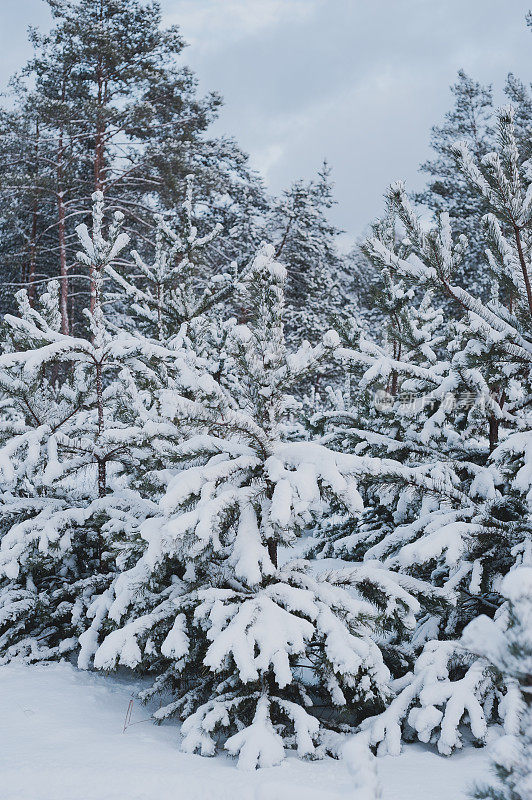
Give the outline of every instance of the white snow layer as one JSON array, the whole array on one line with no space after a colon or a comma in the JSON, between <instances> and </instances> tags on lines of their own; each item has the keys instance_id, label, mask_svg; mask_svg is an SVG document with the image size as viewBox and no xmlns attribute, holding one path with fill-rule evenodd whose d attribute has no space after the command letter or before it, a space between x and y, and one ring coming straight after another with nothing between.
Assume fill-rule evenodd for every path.
<instances>
[{"instance_id":1,"label":"white snow layer","mask_svg":"<svg viewBox=\"0 0 532 800\"><path fill-rule=\"evenodd\" d=\"M14 663L0 668L0 800L189 800L361 800L353 763L329 759L310 763L289 757L281 766L246 772L236 769L230 756L209 759L179 751L177 726L173 723L156 727L148 718L152 710L134 702L130 724L123 733L125 717L132 694L138 687L130 677L116 677L78 671L67 663L29 666ZM383 800L465 800L471 783L487 774L487 751L468 748L445 759L420 743L406 746L399 757L383 756L376 760Z\"/></svg>"}]
</instances>

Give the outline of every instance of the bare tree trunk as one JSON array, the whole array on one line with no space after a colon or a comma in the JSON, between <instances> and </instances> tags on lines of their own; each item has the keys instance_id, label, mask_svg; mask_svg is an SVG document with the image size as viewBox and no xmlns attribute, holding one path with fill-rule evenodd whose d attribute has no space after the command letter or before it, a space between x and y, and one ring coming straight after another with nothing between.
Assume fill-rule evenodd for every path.
<instances>
[{"instance_id":1,"label":"bare tree trunk","mask_svg":"<svg viewBox=\"0 0 532 800\"><path fill-rule=\"evenodd\" d=\"M103 391L102 368L102 361L96 361L96 385L97 405L98 427L98 437L101 435L104 429ZM106 460L98 457L98 494L100 498L105 496L106 492Z\"/></svg>"},{"instance_id":2,"label":"bare tree trunk","mask_svg":"<svg viewBox=\"0 0 532 800\"><path fill-rule=\"evenodd\" d=\"M499 420L494 416L496 415L491 415L489 419L489 446L490 454L497 447L499 439ZM506 395L503 389L500 396L501 397L497 399L498 405L502 408L505 402Z\"/></svg>"},{"instance_id":3,"label":"bare tree trunk","mask_svg":"<svg viewBox=\"0 0 532 800\"><path fill-rule=\"evenodd\" d=\"M100 111L98 111L98 115L94 162L94 179L95 191L103 191L103 161L104 155L103 132L101 125ZM96 279L94 267L91 267L89 275L90 283L90 312L94 313L96 305ZM98 101L100 104L101 92L101 80L99 76Z\"/></svg>"},{"instance_id":4,"label":"bare tree trunk","mask_svg":"<svg viewBox=\"0 0 532 800\"><path fill-rule=\"evenodd\" d=\"M522 246L520 230L518 226L514 224L514 232L518 254L524 281L529 309L532 316L532 290L526 262L523 251Z\"/></svg>"},{"instance_id":5,"label":"bare tree trunk","mask_svg":"<svg viewBox=\"0 0 532 800\"><path fill-rule=\"evenodd\" d=\"M98 459L98 496L101 498L105 497L106 491L106 461L103 459Z\"/></svg>"},{"instance_id":6,"label":"bare tree trunk","mask_svg":"<svg viewBox=\"0 0 532 800\"><path fill-rule=\"evenodd\" d=\"M35 186L33 191L35 191L32 212L32 220L29 251L29 266L27 275L28 287L28 298L30 306L33 307L35 296L36 249L37 225L38 206L37 191ZM38 173L39 126L38 121L36 124L34 155L34 159L36 174Z\"/></svg>"},{"instance_id":7,"label":"bare tree trunk","mask_svg":"<svg viewBox=\"0 0 532 800\"><path fill-rule=\"evenodd\" d=\"M37 214L38 212L37 197L34 198L32 213L32 222L29 251L29 265L27 278L28 286L28 298L30 306L33 307L35 299L35 283L36 261L36 246L37 224Z\"/></svg>"},{"instance_id":8,"label":"bare tree trunk","mask_svg":"<svg viewBox=\"0 0 532 800\"><path fill-rule=\"evenodd\" d=\"M498 441L499 431L499 422L493 414L489 419L489 449L491 454L497 445Z\"/></svg>"},{"instance_id":9,"label":"bare tree trunk","mask_svg":"<svg viewBox=\"0 0 532 800\"><path fill-rule=\"evenodd\" d=\"M68 283L67 268L66 245L66 224L65 219L66 217L63 190L58 191L58 228L60 261L60 302L61 324L61 332L65 334L69 334L68 301Z\"/></svg>"},{"instance_id":10,"label":"bare tree trunk","mask_svg":"<svg viewBox=\"0 0 532 800\"><path fill-rule=\"evenodd\" d=\"M104 187L103 173L104 161L104 125L102 111L104 100L104 80L103 69L101 59L99 59L96 72L97 76L97 100L96 123L95 145L94 158L94 183L95 191L103 191ZM89 274L90 288L90 312L94 313L96 305L96 291L95 284L96 276L92 267ZM103 5L100 1L99 14L99 21L103 26Z\"/></svg>"},{"instance_id":11,"label":"bare tree trunk","mask_svg":"<svg viewBox=\"0 0 532 800\"><path fill-rule=\"evenodd\" d=\"M60 302L61 324L61 331L64 335L69 333L68 302L68 287L67 264L66 241L66 214L64 202L64 134L62 125L59 134L56 172L57 178L58 225L60 272ZM62 96L62 101L64 104L66 97L66 77L63 75Z\"/></svg>"},{"instance_id":12,"label":"bare tree trunk","mask_svg":"<svg viewBox=\"0 0 532 800\"><path fill-rule=\"evenodd\" d=\"M102 191L103 187L103 173L104 151L104 145L103 141L104 137L104 133L101 127L101 120L98 120L98 127L96 137L94 164L94 179L95 191Z\"/></svg>"}]
</instances>

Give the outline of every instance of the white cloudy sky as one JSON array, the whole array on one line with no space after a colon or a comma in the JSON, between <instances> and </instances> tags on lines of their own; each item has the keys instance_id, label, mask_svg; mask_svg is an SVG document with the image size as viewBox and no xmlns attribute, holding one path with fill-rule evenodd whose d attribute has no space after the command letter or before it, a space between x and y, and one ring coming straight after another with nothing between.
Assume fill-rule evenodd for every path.
<instances>
[{"instance_id":1,"label":"white cloudy sky","mask_svg":"<svg viewBox=\"0 0 532 800\"><path fill-rule=\"evenodd\" d=\"M513 71L526 81L531 80L532 37L523 20L532 0L161 0L165 22L179 24L189 45L183 58L197 71L203 90L218 89L225 98L225 106L216 130L236 136L276 192L298 176L310 177L325 156L333 167L339 203L334 215L336 222L354 237L382 209L381 198L387 183L396 178L405 178L411 186L420 186L423 180L416 168L427 155L430 126L441 119L450 104L449 88L460 66L482 82L492 82L500 94L506 73ZM26 29L29 24L47 26L48 16L44 0L0 0L0 84L5 84L10 73L27 58Z\"/></svg>"}]
</instances>

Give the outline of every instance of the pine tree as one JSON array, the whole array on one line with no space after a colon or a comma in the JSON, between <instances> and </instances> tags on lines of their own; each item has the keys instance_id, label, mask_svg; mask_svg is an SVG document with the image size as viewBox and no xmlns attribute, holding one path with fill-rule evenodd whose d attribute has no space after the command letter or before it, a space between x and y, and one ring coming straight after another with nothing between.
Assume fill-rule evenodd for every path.
<instances>
[{"instance_id":1,"label":"pine tree","mask_svg":"<svg viewBox=\"0 0 532 800\"><path fill-rule=\"evenodd\" d=\"M510 73L507 77L504 91L514 109L514 124L515 134L519 147L520 157L523 163L529 160L531 153L530 136L532 124L532 98L530 84L527 86L516 76Z\"/></svg>"},{"instance_id":2,"label":"pine tree","mask_svg":"<svg viewBox=\"0 0 532 800\"><path fill-rule=\"evenodd\" d=\"M507 733L496 742L491 753L494 778L491 782L477 786L472 796L480 800L528 800L532 795L532 705L531 698L532 654L531 621L532 607L532 570L526 556L524 561L507 575L500 589L506 601L496 621L484 616L478 618L464 630L463 642L467 649L484 657L490 665L494 665L505 678L510 689L507 696L511 709L512 724L507 727Z\"/></svg>"},{"instance_id":3,"label":"pine tree","mask_svg":"<svg viewBox=\"0 0 532 800\"><path fill-rule=\"evenodd\" d=\"M43 132L40 116L28 94L20 89L20 84L14 83L17 88L12 109L2 109L0 116L0 151L2 168L0 175L0 194L2 201L0 250L2 263L2 286L0 290L0 313L16 311L15 290L27 284L29 301L33 304L37 288L46 277L57 276L57 240L49 229L51 220L55 218L54 178L49 140Z\"/></svg>"},{"instance_id":4,"label":"pine tree","mask_svg":"<svg viewBox=\"0 0 532 800\"><path fill-rule=\"evenodd\" d=\"M376 330L383 322L382 311L378 304L378 300L381 284L380 271L374 266L369 258L364 253L363 240L358 240L350 251L343 258L343 281L346 293L352 303L351 314L355 314L358 321L370 329Z\"/></svg>"},{"instance_id":5,"label":"pine tree","mask_svg":"<svg viewBox=\"0 0 532 800\"><path fill-rule=\"evenodd\" d=\"M90 198L94 190L103 191L110 208L123 212L125 229L135 237L138 251L153 246L154 212L164 213L170 223L185 199L185 176L193 171L197 177L198 192L207 210L199 227L213 228L213 208L217 205L227 234L209 254L212 272L236 257L238 228L243 215L247 215L246 233L259 226L252 221L266 207L262 182L249 169L247 158L232 139L207 137L208 128L217 115L222 99L216 94L199 97L195 75L177 62L185 45L176 27L162 30L159 4L137 0L49 0L55 24L49 34L30 32L34 54L14 87L17 115L6 114L0 137L11 156L0 169L0 184L7 204L17 215L5 224L22 232L28 244L23 254L11 235L3 239L4 263L23 264L22 283L36 272L40 278L61 276L63 333L73 321L80 331L83 307L94 301L92 280L76 261L76 224L90 213ZM37 175L32 161L36 148L41 149L37 163L43 168ZM20 165L15 176L11 175L13 163ZM16 139L12 129L15 122L18 127ZM47 241L40 242L41 229ZM177 214L177 226L184 220Z\"/></svg>"},{"instance_id":6,"label":"pine tree","mask_svg":"<svg viewBox=\"0 0 532 800\"><path fill-rule=\"evenodd\" d=\"M380 343L354 321L338 355L349 377L344 392L331 393L331 406L315 414L313 420L314 428L322 434L329 445L359 454L371 453L372 457L393 458L398 464L427 469L427 475L442 469L439 465L442 432L440 426L446 423L445 407L449 405L449 386L439 389L449 363L441 357L449 341L442 312L433 306L431 292L427 292L418 301L413 287L409 287L386 268L382 270L382 288L377 299L385 325ZM384 474L382 484L371 482L363 487L365 509L361 517L345 516L325 520L324 529L317 532L312 552L357 561L377 543L382 542L397 524L415 520L421 509L412 485L405 486L392 474L388 482ZM394 242L394 233L387 230L387 224L375 229L383 241ZM454 459L468 457L455 450Z\"/></svg>"},{"instance_id":7,"label":"pine tree","mask_svg":"<svg viewBox=\"0 0 532 800\"><path fill-rule=\"evenodd\" d=\"M416 202L425 204L436 216L442 212L448 212L454 230L467 236L469 247L463 263L459 268L456 276L460 283L468 286L477 296L486 298L489 294L492 276L483 254L489 245L489 237L478 230L477 220L489 211L485 200L465 178L461 170L457 170L454 145L457 140L465 141L478 162L496 147L496 122L492 87L482 85L460 70L458 74L458 81L450 88L455 100L454 108L446 114L444 125L432 127L431 146L436 156L421 165L421 171L429 174L429 182L425 190L414 195ZM511 72L507 77L504 90L514 109L514 134L518 144L520 164L524 164L530 157L530 133L532 122L532 100L529 88ZM452 312L453 307L451 303L448 309Z\"/></svg>"},{"instance_id":8,"label":"pine tree","mask_svg":"<svg viewBox=\"0 0 532 800\"><path fill-rule=\"evenodd\" d=\"M125 304L125 311L134 329L141 330L151 339L169 343L183 325L187 325L187 336L201 348L200 338L207 333L208 317L224 302L228 302L237 292L238 284L244 279L251 262L239 270L237 262L227 262L220 271L213 272L209 254L212 244L223 236L223 226L219 222L200 236L197 225L194 191L195 176L189 175L186 179L187 188L183 208L183 219L180 228L176 229L160 214L156 220L155 246L149 258L140 254L136 249L132 251L132 264L126 262L117 269L109 267L106 272L119 288L119 296Z\"/></svg>"},{"instance_id":9,"label":"pine tree","mask_svg":"<svg viewBox=\"0 0 532 800\"><path fill-rule=\"evenodd\" d=\"M483 707L497 712L511 726L510 704L511 686L499 683L491 670L457 641L465 624L482 614L495 614L503 601L498 589L501 580L530 545L529 485L526 452L529 439L528 400L530 396L531 324L529 241L531 208L527 174L521 167L511 108L498 113L498 151L485 155L479 165L465 142L455 144L455 156L464 176L489 209L483 220L491 247L486 258L496 278L488 305L453 280L468 243L463 235L453 240L448 214L442 214L433 230L425 230L409 203L402 185L393 185L388 195L391 209L396 212L407 234L407 252L398 252L378 235L368 241L368 251L377 265L420 288L443 292L460 308L464 316L450 326L446 348L452 357L429 370L395 359L374 359L373 375L396 371L415 380L411 386L422 394L411 408L409 426L388 443L410 466L410 502L399 501L394 516L407 510L406 520L367 549L363 557L383 560L386 566L427 579L454 592L455 610L422 618L412 641L417 648L426 642L410 677L372 729L372 740L382 748L397 752L402 731L426 741L436 741L444 754L460 744L459 722L468 715L474 737L484 740L487 720ZM373 449L387 443L368 432L366 439ZM397 486L402 482L397 467L390 476ZM500 300L498 288L503 286L506 305ZM395 406L395 414L400 417L402 408Z\"/></svg>"},{"instance_id":10,"label":"pine tree","mask_svg":"<svg viewBox=\"0 0 532 800\"><path fill-rule=\"evenodd\" d=\"M334 203L330 169L325 161L316 179L308 182L296 181L274 205L270 218L270 229L277 238L275 249L277 258L288 265L288 275L286 296L287 308L287 334L289 341L299 344L304 339L314 343L338 317L349 315L343 282L342 263L336 248L336 239L340 232L328 219L327 213Z\"/></svg>"},{"instance_id":11,"label":"pine tree","mask_svg":"<svg viewBox=\"0 0 532 800\"><path fill-rule=\"evenodd\" d=\"M444 125L432 127L431 145L436 157L423 163L420 169L429 175L429 184L424 191L415 195L415 200L426 205L436 216L443 212L448 213L456 233L467 235L470 245L467 256L457 275L458 280L469 286L477 295L489 289L490 277L484 263L485 240L474 227L478 219L488 211L483 197L473 190L467 180L456 168L453 146L457 140L467 141L475 158L479 160L490 151L494 143L492 86L482 86L460 69L457 82L450 88L455 100L453 109L446 113Z\"/></svg>"},{"instance_id":12,"label":"pine tree","mask_svg":"<svg viewBox=\"0 0 532 800\"><path fill-rule=\"evenodd\" d=\"M106 239L103 233L103 195L94 195L93 233L83 225L77 229L84 249L78 256L95 273L95 300L93 312L87 312L88 329L85 338L62 333L59 286L53 282L40 298L39 308L31 308L26 291L19 292L20 316L6 316L7 344L0 358L3 416L0 453L2 504L2 528L0 544L0 592L3 619L0 625L0 652L4 661L18 656L30 661L53 658L75 650L93 594L104 590L114 575L114 551L108 547L130 503L124 476L135 467L136 415L137 393L155 380L157 355L143 350L141 340L114 328L104 317L103 273L129 241L121 230L122 218L117 212Z\"/></svg>"},{"instance_id":13,"label":"pine tree","mask_svg":"<svg viewBox=\"0 0 532 800\"><path fill-rule=\"evenodd\" d=\"M273 247L265 246L257 255L246 281L252 320L233 329L227 346L234 363L223 385L206 371L196 384L193 401L172 390L162 392L159 401L170 435L183 420L193 431L173 452L175 466L154 472L161 484L159 510L139 526L142 544L130 541L128 565L93 610L94 623L82 638L81 664L86 665L93 652L96 668L110 669L121 663L159 675L144 699L163 689L173 691L175 700L154 714L158 721L177 713L183 720L184 749L212 755L219 738L244 768L272 765L282 759L285 745L296 748L301 756L317 756L327 741L319 730L341 726L320 711L329 704L345 710L355 723L368 710L380 709L388 696L389 671L381 652L405 635L419 609L418 596L430 589L425 583L393 576L371 565L315 577L301 560L284 562L281 551L294 544L299 532L321 508L322 499L334 494L347 509L357 510L360 502L353 476L363 467L357 457L346 457L314 442L287 442L284 435L290 403L286 391L331 353L338 340L331 332L314 349L306 344L292 355L286 351L282 321L285 269L275 260ZM373 639L372 627L387 632L381 648Z\"/></svg>"}]
</instances>

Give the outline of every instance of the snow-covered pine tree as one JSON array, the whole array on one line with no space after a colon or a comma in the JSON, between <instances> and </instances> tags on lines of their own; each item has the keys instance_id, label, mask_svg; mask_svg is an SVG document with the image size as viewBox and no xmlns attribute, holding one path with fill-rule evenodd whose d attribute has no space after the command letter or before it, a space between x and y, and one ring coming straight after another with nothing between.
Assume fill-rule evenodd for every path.
<instances>
[{"instance_id":1,"label":"snow-covered pine tree","mask_svg":"<svg viewBox=\"0 0 532 800\"><path fill-rule=\"evenodd\" d=\"M531 141L532 119L532 93L530 84L527 85L511 72L507 77L504 91L514 109L514 125L516 138L518 142L521 159L523 163L529 160L532 154Z\"/></svg>"},{"instance_id":2,"label":"snow-covered pine tree","mask_svg":"<svg viewBox=\"0 0 532 800\"><path fill-rule=\"evenodd\" d=\"M91 608L92 626L82 638L81 665L86 665L93 651L95 668L110 669L121 663L158 676L145 698L165 689L175 698L154 715L158 721L175 714L183 719L183 748L211 756L220 742L247 768L270 765L282 760L285 746L296 747L300 756L317 756L326 744L325 730L354 724L369 712L382 708L389 694L389 673L381 649L404 637L419 610L417 595L432 591L425 583L390 573L372 564L315 575L303 560L286 560L300 530L320 511L325 497L334 495L353 513L361 507L354 475L364 467L358 457L346 456L314 443L286 441L285 430L291 404L287 391L327 357L339 342L331 331L313 348L306 344L293 354L286 351L283 326L285 268L275 261L273 246L262 247L247 277L248 307L254 311L249 325L240 325L232 330L231 347L234 363L230 379L222 385L207 371L197 382L194 402L172 390L160 392L160 405L167 417L170 436L184 420L196 432L174 447L174 466L156 471L161 487L159 509L138 527L144 547L135 542L126 568ZM331 703L337 710L336 719L326 712Z\"/></svg>"},{"instance_id":3,"label":"snow-covered pine tree","mask_svg":"<svg viewBox=\"0 0 532 800\"><path fill-rule=\"evenodd\" d=\"M94 189L104 191L109 207L125 214L124 228L135 237L137 249L150 248L154 209L170 215L184 200L185 175L195 172L203 206L206 227L213 227L212 218L222 218L226 235L209 254L213 272L235 257L239 244L230 232L233 228L250 234L258 225L256 218L266 211L266 198L260 179L250 170L247 157L231 137L209 137L208 130L223 102L216 92L200 97L194 72L178 63L185 44L176 26L162 28L160 4L143 0L48 0L54 24L46 34L32 28L30 34L33 56L12 85L11 106L0 113L0 194L3 200L0 221L4 234L0 247L3 280L26 280L33 279L61 275L63 332L72 321L83 330L82 308L88 304L90 282L75 260L77 244L75 228L81 217L90 218L90 197Z\"/></svg>"},{"instance_id":4,"label":"snow-covered pine tree","mask_svg":"<svg viewBox=\"0 0 532 800\"><path fill-rule=\"evenodd\" d=\"M337 238L340 232L328 219L328 212L334 203L331 170L325 161L316 178L307 182L298 179L274 204L269 219L269 229L276 238L275 252L277 257L287 264L288 274L286 294L286 331L289 342L299 345L304 339L316 343L326 330L342 315L348 316L349 299L346 295L341 259L337 250Z\"/></svg>"},{"instance_id":5,"label":"snow-covered pine tree","mask_svg":"<svg viewBox=\"0 0 532 800\"><path fill-rule=\"evenodd\" d=\"M483 268L485 240L475 228L476 222L487 210L484 199L475 192L465 178L456 168L452 145L458 140L467 141L476 158L480 159L493 148L494 141L493 118L493 94L491 85L484 85L474 80L463 70L459 70L457 82L450 88L455 101L453 109L446 113L443 125L433 126L431 134L431 147L435 155L421 165L420 169L430 177L426 190L415 195L416 202L425 204L436 215L447 212L457 233L468 236L470 247L464 262L459 268L457 277L460 283L466 283L477 295L489 288L489 277Z\"/></svg>"},{"instance_id":6,"label":"snow-covered pine tree","mask_svg":"<svg viewBox=\"0 0 532 800\"><path fill-rule=\"evenodd\" d=\"M485 616L479 617L466 627L462 640L466 649L483 657L504 676L509 688L506 698L511 724L506 726L506 733L492 745L491 757L494 774L493 780L476 786L473 796L477 800L529 800L532 794L532 571L529 549L519 565L506 576L501 585L501 593L506 601L495 620Z\"/></svg>"},{"instance_id":7,"label":"snow-covered pine tree","mask_svg":"<svg viewBox=\"0 0 532 800\"><path fill-rule=\"evenodd\" d=\"M58 657L78 648L78 634L86 628L85 612L93 594L103 592L115 573L116 539L136 498L127 490L128 475L136 469L142 439L136 428L142 390L149 397L159 378L157 367L159 356L140 339L117 329L106 319L103 292L104 273L126 245L129 237L120 231L123 219L117 212L105 239L103 228L103 194L95 194L92 235L83 224L77 231L84 249L77 257L95 272L93 312L87 311L88 331L85 338L62 333L56 283L40 298L40 308L31 308L24 290L19 295L21 316L6 316L7 344L0 358L3 415L0 455L2 501L0 555L0 650L3 660L19 656L29 660Z\"/></svg>"},{"instance_id":8,"label":"snow-covered pine tree","mask_svg":"<svg viewBox=\"0 0 532 800\"><path fill-rule=\"evenodd\" d=\"M16 312L15 290L27 284L30 304L34 302L37 281L41 282L45 276L57 276L57 237L54 230L50 228L50 220L55 217L57 200L54 190L57 176L54 172L51 142L43 134L41 120L32 97L18 88L15 98L11 98L11 108L0 110L0 194L2 205L0 217L0 257L1 263L0 314Z\"/></svg>"},{"instance_id":9,"label":"snow-covered pine tree","mask_svg":"<svg viewBox=\"0 0 532 800\"><path fill-rule=\"evenodd\" d=\"M223 271L210 272L207 252L211 244L219 239L223 229L220 222L200 235L194 213L194 175L186 177L187 188L183 205L182 224L176 231L162 215L157 216L155 242L151 258L143 256L136 250L131 252L132 260L115 267L109 265L105 271L118 287L117 301L122 304L122 310L130 319L130 325L154 341L170 343L182 326L186 324L188 338L193 340L205 333L208 315L223 302L232 298L249 265L245 265L239 274L236 262L229 263Z\"/></svg>"},{"instance_id":10,"label":"snow-covered pine tree","mask_svg":"<svg viewBox=\"0 0 532 800\"><path fill-rule=\"evenodd\" d=\"M447 213L441 215L435 228L426 230L412 209L401 184L392 187L388 198L406 231L409 252L400 255L377 236L368 241L368 249L377 265L423 289L439 290L456 303L463 313L447 346L451 357L445 370L433 369L413 375L434 384L420 399L419 408L427 408L426 399L434 401L424 427L425 435L418 465L418 440L414 435L406 442L421 503L413 521L403 524L367 550L364 557L382 560L386 566L455 589L456 609L449 615L423 619L412 644L426 643L411 674L397 684L399 692L372 728L373 742L396 753L402 733L437 742L441 752L447 753L461 744L460 724L468 719L475 738L484 740L487 721L497 712L511 728L509 713L511 688L457 640L464 625L482 613L492 616L503 601L499 591L501 578L510 571L519 555L530 547L530 489L528 461L530 430L528 399L531 395L532 331L532 297L530 289L530 222L532 215L531 192L526 171L522 170L513 125L513 112L509 108L498 113L498 152L488 153L478 165L464 142L454 146L459 167L489 208L483 220L491 245L486 257L494 278L492 297L487 305L453 280L456 268L461 261L468 241L462 236L454 243ZM433 482L422 487L419 478L428 471ZM506 305L499 298L498 287L502 287Z\"/></svg>"},{"instance_id":11,"label":"snow-covered pine tree","mask_svg":"<svg viewBox=\"0 0 532 800\"><path fill-rule=\"evenodd\" d=\"M357 240L352 248L343 258L343 266L342 270L344 277L343 282L351 300L351 311L356 314L357 318L370 329L377 330L382 323L382 310L376 301L379 295L381 284L380 270L376 269L372 262L364 252L364 239Z\"/></svg>"},{"instance_id":12,"label":"snow-covered pine tree","mask_svg":"<svg viewBox=\"0 0 532 800\"><path fill-rule=\"evenodd\" d=\"M469 247L462 264L457 268L456 279L461 285L465 285L477 296L487 299L490 289L490 274L485 268L484 250L490 244L487 235L478 228L477 222L488 210L485 200L465 178L462 172L456 169L454 145L457 140L465 141L475 158L479 160L496 147L496 116L493 104L493 91L491 85L483 85L466 74L464 70L459 70L457 82L450 88L454 98L454 107L446 113L444 123L433 127L430 144L435 156L423 163L420 168L428 177L427 188L414 194L415 201L426 205L436 216L443 212L448 212L454 232L468 236ZM531 156L530 133L532 122L532 100L530 89L517 77L510 73L507 77L504 91L514 109L514 130L519 148L521 165ZM447 303L447 310L453 313L453 303Z\"/></svg>"},{"instance_id":13,"label":"snow-covered pine tree","mask_svg":"<svg viewBox=\"0 0 532 800\"><path fill-rule=\"evenodd\" d=\"M381 272L381 286L375 297L383 322L380 339L360 325L356 319L343 328L343 346L337 353L348 375L344 391L329 391L329 407L315 414L312 421L315 430L322 434L322 441L335 448L359 454L368 453L374 457L391 458L402 464L417 467L439 458L437 445L430 439L437 419L432 419L439 394L434 391L439 384L438 376L443 376L449 368L444 354L447 334L442 311L434 307L430 290L421 294L385 268ZM386 537L395 524L414 520L419 509L415 489L384 475L382 483L376 485L374 481L362 485L366 508L360 518L350 516L325 518L323 528L316 532L313 553L358 561L371 546ZM391 217L374 226L374 235L396 252L406 254L406 246L396 239L395 220Z\"/></svg>"},{"instance_id":14,"label":"snow-covered pine tree","mask_svg":"<svg viewBox=\"0 0 532 800\"><path fill-rule=\"evenodd\" d=\"M382 343L372 341L367 332L358 330L355 341L337 352L352 373L347 403L345 397L336 409L320 414L316 420L324 430L323 441L337 448L380 459L380 469L360 480L366 509L356 518L337 513L326 517L313 542L313 554L357 561L369 560L427 581L443 590L449 603L424 603L411 642L403 645L395 660L389 660L397 695L371 728L372 741L384 752L398 753L402 736L436 741L441 752L447 753L460 743L446 706L464 716L468 688L472 690L470 716L474 735L481 739L486 731L479 705L495 692L492 682L483 680L483 672L464 657L455 641L438 642L452 638L477 611L459 592L471 587L465 547L453 549L458 533L466 538L480 528L480 510L468 493L471 486L474 498L486 479L481 463L475 462L481 452L486 462L490 450L485 435L479 446L476 415L465 425L462 395L476 398L476 385L468 386L467 377L449 359L455 324L445 324L443 312L431 303L432 288L415 292L411 283L381 263L383 282L381 302L389 321ZM386 224L375 229L376 240L405 258L407 251ZM441 678L441 711L432 709L431 686ZM424 542L416 549L416 539L424 533L435 533L425 551ZM477 604L485 602L481 594L476 600Z\"/></svg>"}]
</instances>

